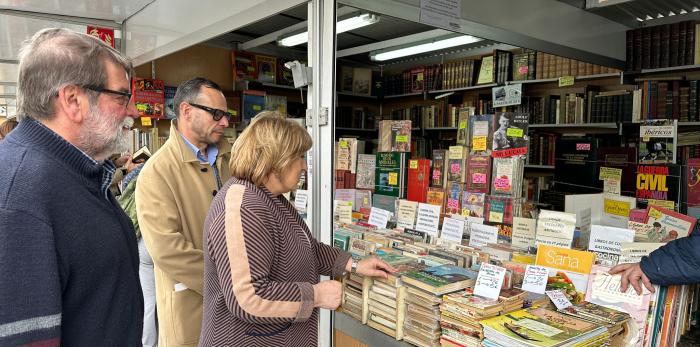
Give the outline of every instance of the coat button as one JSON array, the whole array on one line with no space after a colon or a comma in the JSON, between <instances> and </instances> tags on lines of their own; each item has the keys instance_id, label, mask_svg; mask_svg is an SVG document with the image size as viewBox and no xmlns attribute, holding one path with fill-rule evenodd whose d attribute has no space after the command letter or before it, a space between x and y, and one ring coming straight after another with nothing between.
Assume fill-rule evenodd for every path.
<instances>
[{"instance_id":1,"label":"coat button","mask_svg":"<svg viewBox=\"0 0 700 347\"><path fill-rule=\"evenodd\" d=\"M209 170L205 167L204 167L199 170L202 172L206 172Z\"/></svg>"},{"instance_id":2,"label":"coat button","mask_svg":"<svg viewBox=\"0 0 700 347\"><path fill-rule=\"evenodd\" d=\"M217 190L213 190L212 195L215 196L216 196L217 192Z\"/></svg>"}]
</instances>

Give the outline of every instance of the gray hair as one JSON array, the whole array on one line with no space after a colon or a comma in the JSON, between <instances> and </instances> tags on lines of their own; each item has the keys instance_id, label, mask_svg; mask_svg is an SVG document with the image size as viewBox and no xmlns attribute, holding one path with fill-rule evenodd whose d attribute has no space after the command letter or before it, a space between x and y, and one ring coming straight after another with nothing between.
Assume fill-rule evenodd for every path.
<instances>
[{"instance_id":1,"label":"gray hair","mask_svg":"<svg viewBox=\"0 0 700 347\"><path fill-rule=\"evenodd\" d=\"M26 116L38 119L50 119L54 117L53 103L60 89L68 85L105 87L106 81L105 64L109 61L125 69L130 80L133 73L132 63L129 59L99 39L95 37L61 28L49 28L38 31L31 39L25 41L19 53L19 71L17 93L17 100L18 116ZM91 105L96 102L97 93L89 93Z\"/></svg>"},{"instance_id":2,"label":"gray hair","mask_svg":"<svg viewBox=\"0 0 700 347\"><path fill-rule=\"evenodd\" d=\"M205 87L217 90L223 94L223 91L218 84L206 78L200 77L195 77L179 85L173 100L174 109L177 119L180 116L179 109L182 102L192 103L196 103L196 100L200 93L202 87Z\"/></svg>"}]
</instances>

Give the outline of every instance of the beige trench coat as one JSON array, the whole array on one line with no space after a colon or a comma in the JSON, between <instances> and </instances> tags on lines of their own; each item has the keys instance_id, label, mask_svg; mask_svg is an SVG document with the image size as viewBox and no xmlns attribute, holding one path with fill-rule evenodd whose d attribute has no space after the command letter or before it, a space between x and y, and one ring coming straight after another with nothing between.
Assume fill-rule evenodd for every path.
<instances>
[{"instance_id":1,"label":"beige trench coat","mask_svg":"<svg viewBox=\"0 0 700 347\"><path fill-rule=\"evenodd\" d=\"M159 328L159 347L185 346L197 346L200 334L203 305L203 225L212 200L218 189L214 173L210 165L200 163L193 152L184 142L173 121L168 139L161 149L148 160L138 177L136 189L136 202L137 214L143 238L155 265L156 299ZM223 185L229 178L230 144L223 138L216 163Z\"/></svg>"}]
</instances>

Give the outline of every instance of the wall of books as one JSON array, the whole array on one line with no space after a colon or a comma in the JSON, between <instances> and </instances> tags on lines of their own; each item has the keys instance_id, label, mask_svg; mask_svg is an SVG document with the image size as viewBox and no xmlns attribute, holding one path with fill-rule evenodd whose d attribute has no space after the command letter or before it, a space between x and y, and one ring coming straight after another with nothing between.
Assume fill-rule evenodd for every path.
<instances>
[{"instance_id":1,"label":"wall of books","mask_svg":"<svg viewBox=\"0 0 700 347\"><path fill-rule=\"evenodd\" d=\"M384 90L371 90L380 111L369 116L363 111L337 112L334 244L352 253L354 257L378 256L400 270L386 280L363 278L354 274L345 280L341 313L393 338L421 346L673 346L696 321L699 293L696 286L656 286L654 292L620 291L621 277L607 272L618 263L634 263L670 241L690 235L700 214L700 196L696 187L700 168L696 79L641 74L624 78L619 71L532 51L520 50L408 69L398 73L384 72L378 85ZM499 89L518 84L523 98L507 107L494 107ZM343 81L350 87L350 72ZM437 100L435 95L453 93Z\"/></svg>"}]
</instances>

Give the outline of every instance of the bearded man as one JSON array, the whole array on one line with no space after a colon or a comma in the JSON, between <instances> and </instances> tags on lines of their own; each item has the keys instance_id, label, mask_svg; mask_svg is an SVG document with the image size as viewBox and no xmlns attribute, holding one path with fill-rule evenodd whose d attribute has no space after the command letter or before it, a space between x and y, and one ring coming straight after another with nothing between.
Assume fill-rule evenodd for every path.
<instances>
[{"instance_id":1,"label":"bearded man","mask_svg":"<svg viewBox=\"0 0 700 347\"><path fill-rule=\"evenodd\" d=\"M106 159L113 153L125 152L128 148L129 131L137 115L131 92L132 63L127 58L95 37L63 29L50 28L39 31L20 50L17 92L18 115L21 119L19 126L0 143L0 233L0 346L140 346L143 310L143 301L138 275L139 262L136 239L132 223L108 189L115 171L114 163Z\"/></svg>"}]
</instances>

